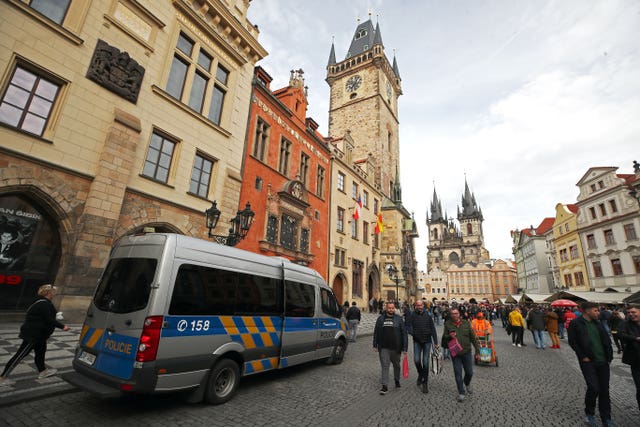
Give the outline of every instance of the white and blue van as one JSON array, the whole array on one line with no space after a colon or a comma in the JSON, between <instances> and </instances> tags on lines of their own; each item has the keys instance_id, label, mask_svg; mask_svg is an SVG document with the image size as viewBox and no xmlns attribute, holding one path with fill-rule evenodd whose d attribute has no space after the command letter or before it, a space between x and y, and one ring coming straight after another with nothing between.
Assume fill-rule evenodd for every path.
<instances>
[{"instance_id":1,"label":"white and blue van","mask_svg":"<svg viewBox=\"0 0 640 427\"><path fill-rule=\"evenodd\" d=\"M218 404L229 400L238 388L240 377L321 359L334 364L341 363L347 347L347 327L340 306L331 290L316 271L281 258L265 256L198 239L176 234L151 233L124 237L115 245L97 286L93 300L88 309L73 363L74 371L62 377L70 383L100 396L111 397L129 393L155 393L190 390L190 400Z\"/></svg>"}]
</instances>

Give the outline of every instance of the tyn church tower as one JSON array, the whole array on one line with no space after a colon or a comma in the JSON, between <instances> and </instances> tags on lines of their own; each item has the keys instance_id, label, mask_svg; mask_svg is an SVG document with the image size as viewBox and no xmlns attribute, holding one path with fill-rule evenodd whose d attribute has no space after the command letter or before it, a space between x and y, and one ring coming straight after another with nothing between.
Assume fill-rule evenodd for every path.
<instances>
[{"instance_id":1,"label":"tyn church tower","mask_svg":"<svg viewBox=\"0 0 640 427\"><path fill-rule=\"evenodd\" d=\"M430 208L427 212L427 223L429 230L429 239L427 261L428 272L437 267L445 272L451 264L461 265L465 263L479 263L489 259L489 252L485 249L482 225L483 219L482 211L476 203L475 196L469 189L465 178L465 188L457 214L457 223L445 213L443 216L442 206L434 187L434 190Z\"/></svg>"},{"instance_id":2,"label":"tyn church tower","mask_svg":"<svg viewBox=\"0 0 640 427\"><path fill-rule=\"evenodd\" d=\"M379 25L374 26L370 19L358 25L345 59L337 63L334 44L332 44L328 63L326 80L330 87L329 128L329 136L335 138L350 134L354 141L353 157L357 159L366 159L371 157L375 168L375 183L385 195L392 199L399 165L399 144L398 97L402 94L401 81L395 55L391 64L386 56Z\"/></svg>"}]
</instances>

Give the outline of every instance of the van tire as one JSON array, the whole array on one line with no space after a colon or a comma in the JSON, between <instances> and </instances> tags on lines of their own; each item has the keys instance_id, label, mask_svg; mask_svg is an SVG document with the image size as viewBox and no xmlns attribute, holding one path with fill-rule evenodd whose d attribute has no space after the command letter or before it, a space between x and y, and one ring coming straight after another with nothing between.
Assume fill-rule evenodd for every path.
<instances>
[{"instance_id":1,"label":"van tire","mask_svg":"<svg viewBox=\"0 0 640 427\"><path fill-rule=\"evenodd\" d=\"M211 370L207 384L205 396L205 401L210 404L221 404L226 402L234 396L239 385L240 375L240 371L237 363L229 359L221 359Z\"/></svg>"},{"instance_id":2,"label":"van tire","mask_svg":"<svg viewBox=\"0 0 640 427\"><path fill-rule=\"evenodd\" d=\"M331 356L326 360L327 364L333 364L337 365L342 363L346 350L347 344L344 339L338 339L335 344Z\"/></svg>"}]
</instances>

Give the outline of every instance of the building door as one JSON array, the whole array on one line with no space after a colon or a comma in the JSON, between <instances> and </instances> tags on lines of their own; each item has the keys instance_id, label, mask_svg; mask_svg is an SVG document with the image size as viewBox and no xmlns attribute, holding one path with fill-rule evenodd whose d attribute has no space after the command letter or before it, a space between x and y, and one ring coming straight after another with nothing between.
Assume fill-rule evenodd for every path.
<instances>
[{"instance_id":1,"label":"building door","mask_svg":"<svg viewBox=\"0 0 640 427\"><path fill-rule=\"evenodd\" d=\"M332 289L334 294L337 301L341 304L344 302L343 289L343 279L341 275L337 275L339 276L336 276L333 282Z\"/></svg>"},{"instance_id":2,"label":"building door","mask_svg":"<svg viewBox=\"0 0 640 427\"><path fill-rule=\"evenodd\" d=\"M57 227L52 219L39 207L32 200L17 194L0 196L0 310L24 310L33 302L36 297L37 290L40 285L53 282L58 270L61 250L61 246Z\"/></svg>"}]
</instances>

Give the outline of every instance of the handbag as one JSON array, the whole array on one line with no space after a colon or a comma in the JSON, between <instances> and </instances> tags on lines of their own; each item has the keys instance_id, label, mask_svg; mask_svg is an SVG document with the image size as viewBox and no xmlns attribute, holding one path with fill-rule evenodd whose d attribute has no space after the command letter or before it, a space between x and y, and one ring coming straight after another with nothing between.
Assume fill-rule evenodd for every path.
<instances>
[{"instance_id":1,"label":"handbag","mask_svg":"<svg viewBox=\"0 0 640 427\"><path fill-rule=\"evenodd\" d=\"M443 357L441 352L439 348L437 349L432 347L430 358L430 370L433 375L438 375L442 371L443 367Z\"/></svg>"},{"instance_id":2,"label":"handbag","mask_svg":"<svg viewBox=\"0 0 640 427\"><path fill-rule=\"evenodd\" d=\"M458 338L451 338L448 343L448 347L450 354L452 358L457 356L463 348L457 339Z\"/></svg>"},{"instance_id":3,"label":"handbag","mask_svg":"<svg viewBox=\"0 0 640 427\"><path fill-rule=\"evenodd\" d=\"M403 358L402 367L402 374L405 379L407 379L409 376L409 367L407 354L405 353Z\"/></svg>"}]
</instances>

